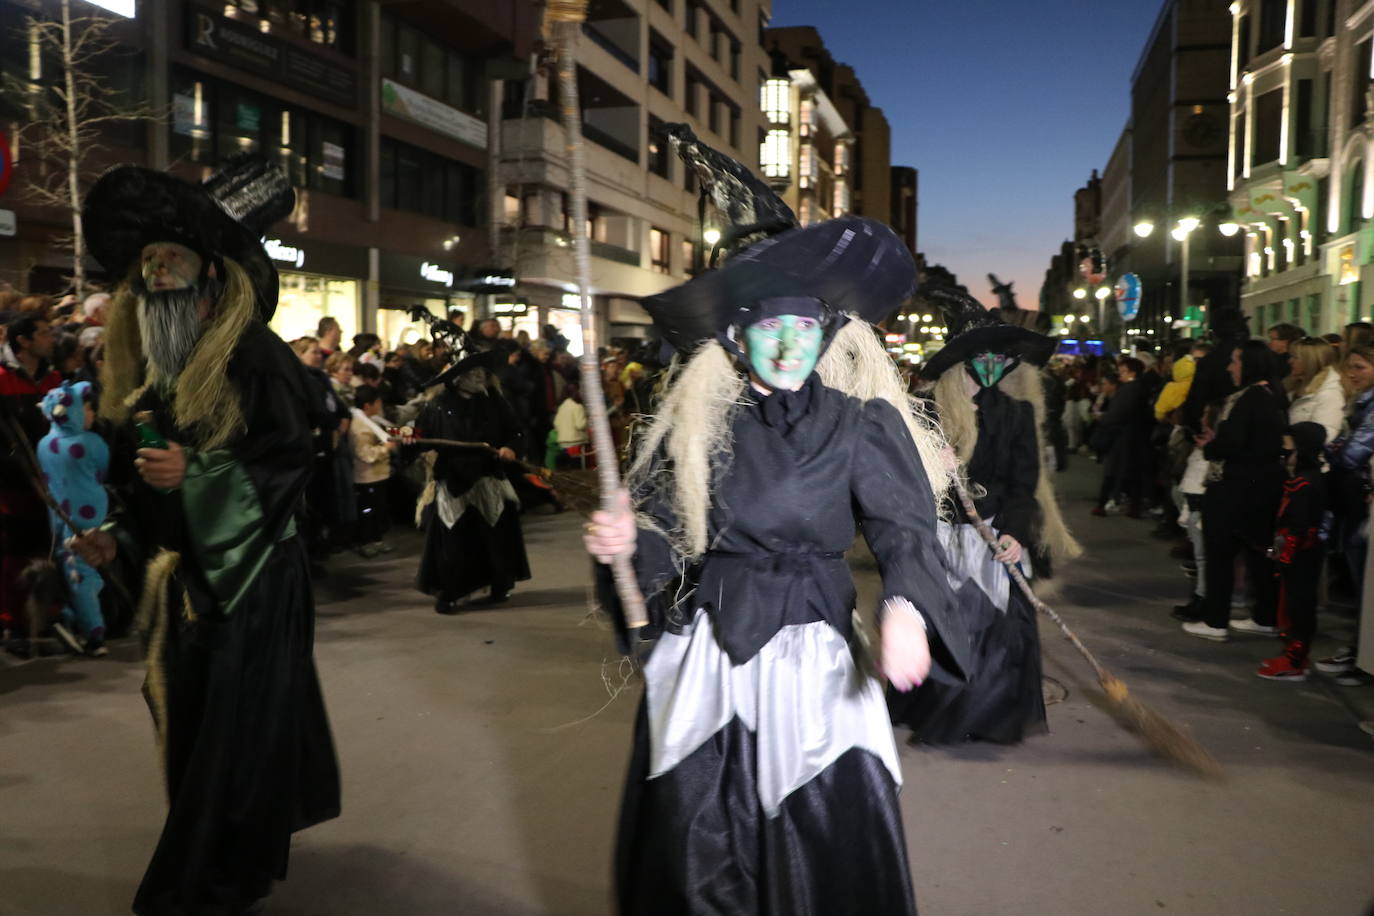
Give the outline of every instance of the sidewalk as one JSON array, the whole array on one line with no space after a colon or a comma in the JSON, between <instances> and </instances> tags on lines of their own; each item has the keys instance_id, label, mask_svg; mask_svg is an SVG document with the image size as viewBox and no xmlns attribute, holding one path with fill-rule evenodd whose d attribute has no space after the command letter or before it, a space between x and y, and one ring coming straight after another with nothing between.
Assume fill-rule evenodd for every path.
<instances>
[{"instance_id":1,"label":"sidewalk","mask_svg":"<svg viewBox=\"0 0 1374 916\"><path fill-rule=\"evenodd\" d=\"M1051 733L1014 748L971 746L938 752L901 747L906 781L902 801L918 899L925 916L1004 914L1282 914L1358 916L1374 897L1374 743L1355 727L1357 710L1374 716L1374 688L1344 690L1317 678L1299 686L1260 681L1252 669L1277 643L1252 636L1217 645L1183 635L1167 614L1188 584L1144 521L1088 516L1098 468L1078 457L1062 482L1066 516L1089 550L1046 594L1092 649L1141 698L1193 733L1229 768L1229 784L1207 785L1152 758L1104 714L1090 672L1057 632L1043 627L1046 673L1067 687L1067 699L1049 708ZM421 914L596 916L607 913L614 828L638 685L611 700L607 687L624 681L608 634L586 616L589 569L580 549L576 516L527 519L526 531L535 579L517 590L509 604L441 618L411 586L419 540L402 532L396 553L372 562L340 557L320 590L317 657L344 775L344 815L296 837L289 879L270 899L267 913L318 916ZM123 914L156 840L164 809L153 733L141 697L136 645L125 641L108 660L46 659L0 669L0 908L6 914ZM876 574L860 571L862 606L877 600Z\"/></svg>"}]
</instances>

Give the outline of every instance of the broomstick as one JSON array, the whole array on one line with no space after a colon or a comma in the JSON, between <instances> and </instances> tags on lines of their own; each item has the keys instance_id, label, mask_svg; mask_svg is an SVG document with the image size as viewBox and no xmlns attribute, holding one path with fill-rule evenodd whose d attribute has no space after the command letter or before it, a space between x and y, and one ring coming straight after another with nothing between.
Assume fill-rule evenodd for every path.
<instances>
[{"instance_id":1,"label":"broomstick","mask_svg":"<svg viewBox=\"0 0 1374 916\"><path fill-rule=\"evenodd\" d=\"M1187 735L1162 715L1128 693L1127 685L1101 664L1057 613L1034 594L1019 567L1012 562L1004 561L1004 565L1014 582L1036 610L1050 618L1093 669L1109 703L1109 707L1118 722L1131 731L1152 751L1206 778L1220 780L1224 778L1224 771L1218 761L1194 739ZM997 536L978 514L972 499L963 483L956 479L954 488L968 518L990 549L997 550Z\"/></svg>"},{"instance_id":2,"label":"broomstick","mask_svg":"<svg viewBox=\"0 0 1374 916\"><path fill-rule=\"evenodd\" d=\"M501 459L507 463L517 466L529 476L534 477L571 497L575 508L581 511L601 503L595 487L583 479L566 472L556 471L529 463L520 459ZM432 448L450 448L485 451L498 458L500 450L486 442L479 442L429 438L408 439L408 444Z\"/></svg>"},{"instance_id":3,"label":"broomstick","mask_svg":"<svg viewBox=\"0 0 1374 916\"><path fill-rule=\"evenodd\" d=\"M544 21L545 31L553 33L558 49L558 76L561 116L566 136L570 175L574 249L581 306L581 329L583 345L581 376L593 447L603 458L598 464L602 511L614 511L620 482L600 374L596 317L589 292L591 269L589 241L586 234L587 208L584 151L575 67L575 49L588 6L588 0L549 0ZM648 624L644 600L639 591L630 556L615 557L611 564L616 590L628 630L638 630Z\"/></svg>"}]
</instances>

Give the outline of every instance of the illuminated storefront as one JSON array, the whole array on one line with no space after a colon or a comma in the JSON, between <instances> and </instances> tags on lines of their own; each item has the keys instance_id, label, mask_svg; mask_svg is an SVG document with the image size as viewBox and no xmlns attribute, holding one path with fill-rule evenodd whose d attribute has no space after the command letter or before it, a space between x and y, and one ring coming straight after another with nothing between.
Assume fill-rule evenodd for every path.
<instances>
[{"instance_id":1,"label":"illuminated storefront","mask_svg":"<svg viewBox=\"0 0 1374 916\"><path fill-rule=\"evenodd\" d=\"M365 249L269 236L263 240L264 246L280 272L278 305L269 326L286 341L316 334L320 320L326 316L336 318L341 326L343 346L350 346L352 337L362 329L362 292L366 278L367 256Z\"/></svg>"},{"instance_id":2,"label":"illuminated storefront","mask_svg":"<svg viewBox=\"0 0 1374 916\"><path fill-rule=\"evenodd\" d=\"M454 290L458 268L450 262L427 259L381 251L379 261L379 310L376 317L376 332L382 339L384 348L389 349L431 336L425 323L412 320L408 311L420 305L436 317L447 317L449 311L455 309L461 312L461 324L466 328L474 313L475 298L472 294Z\"/></svg>"}]
</instances>

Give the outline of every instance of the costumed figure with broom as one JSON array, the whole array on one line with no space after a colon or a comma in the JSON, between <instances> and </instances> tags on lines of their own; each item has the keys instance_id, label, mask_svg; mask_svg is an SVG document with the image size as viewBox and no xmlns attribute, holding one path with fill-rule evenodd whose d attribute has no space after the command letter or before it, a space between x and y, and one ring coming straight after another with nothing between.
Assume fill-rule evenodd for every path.
<instances>
[{"instance_id":1,"label":"costumed figure with broom","mask_svg":"<svg viewBox=\"0 0 1374 916\"><path fill-rule=\"evenodd\" d=\"M427 482L417 509L417 521L426 532L417 581L418 590L435 597L435 611L441 614L457 614L478 590L488 588L491 602L506 601L517 582L531 578L521 527L518 497L502 464L515 462L523 441L522 424L495 384L494 371L505 362L506 353L498 349L468 351L430 384L437 393L423 404L412 428L402 429L402 441L413 442L416 436L424 436L418 447L428 449L430 440L476 446L432 449L426 451Z\"/></svg>"},{"instance_id":2,"label":"costumed figure with broom","mask_svg":"<svg viewBox=\"0 0 1374 916\"><path fill-rule=\"evenodd\" d=\"M944 744L976 739L1010 744L1046 728L1036 610L1014 584L1004 564L1011 563L1045 576L1054 560L1082 553L1064 526L1042 458L1040 435L1044 413L1039 371L1056 349L1053 338L1010 324L967 294L948 289L925 290L924 296L943 310L951 334L945 346L921 369L922 378L930 384L940 424L964 471L979 514L997 533L997 550L990 551L957 499L950 494L953 522L938 525L960 611L973 636L973 666L967 684L935 679L913 693L890 693L893 722L911 727L913 743Z\"/></svg>"},{"instance_id":3,"label":"costumed figure with broom","mask_svg":"<svg viewBox=\"0 0 1374 916\"><path fill-rule=\"evenodd\" d=\"M884 593L879 612L884 673L900 689L921 684L935 656L943 676L958 677L967 662L968 642L936 533L937 497L949 479L939 431L916 411L871 324L907 297L916 280L913 259L889 228L850 216L764 238L705 274L643 303L681 361L636 453L618 508L594 514L584 540L601 565L630 555L650 620L642 634L653 642L622 809L616 868L617 905L621 914L915 913L897 792L903 779L881 689L853 621L856 595L845 557L860 529L881 566ZM609 569L598 566L598 596L615 618L621 616Z\"/></svg>"},{"instance_id":4,"label":"costumed figure with broom","mask_svg":"<svg viewBox=\"0 0 1374 916\"><path fill-rule=\"evenodd\" d=\"M85 562L98 567L120 552L140 555L148 564L138 615L148 665L145 687L163 753L170 811L133 905L136 914L236 913L248 910L285 877L291 833L339 814L339 773L313 658L314 608L306 550L294 524L310 470L313 393L298 358L266 325L277 304L277 273L258 239L293 207L294 195L285 174L262 158L234 156L200 186L148 169L124 165L102 175L85 198L83 220L94 256L120 283L109 311L100 413L120 431L112 449L110 481L119 498L114 530L82 534L70 543Z\"/></svg>"}]
</instances>

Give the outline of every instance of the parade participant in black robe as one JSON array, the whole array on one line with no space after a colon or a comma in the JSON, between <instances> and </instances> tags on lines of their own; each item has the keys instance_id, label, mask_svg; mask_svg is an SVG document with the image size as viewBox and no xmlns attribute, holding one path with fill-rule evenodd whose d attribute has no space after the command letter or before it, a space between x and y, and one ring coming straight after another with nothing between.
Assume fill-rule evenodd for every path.
<instances>
[{"instance_id":1,"label":"parade participant in black robe","mask_svg":"<svg viewBox=\"0 0 1374 916\"><path fill-rule=\"evenodd\" d=\"M124 507L113 532L81 537L77 547L100 562L121 551L141 555L147 564L139 618L147 659L145 690L160 742L171 810L133 906L137 914L236 913L249 909L285 876L291 833L339 814L339 772L313 660L314 610L306 552L294 525L311 463L312 393L299 359L265 324L276 305L277 275L259 241L262 231L291 210L294 196L284 173L254 157L236 157L200 187L166 174L129 166L114 169L95 183L82 214L94 254L111 275L124 278L109 314L101 414L119 427L110 477Z\"/></svg>"},{"instance_id":2,"label":"parade participant in black robe","mask_svg":"<svg viewBox=\"0 0 1374 916\"><path fill-rule=\"evenodd\" d=\"M894 722L912 728L911 742L942 744L977 739L1011 744L1046 727L1036 612L1012 581L1002 561L1023 562L1024 573L1047 572L1054 558L1075 555L1080 551L1065 529L1041 460L1040 418L1044 414L1039 369L1054 352L1054 340L1028 329L1009 325L966 294L940 290L926 294L940 305L953 332L948 342L922 369L922 378L934 383L933 396L943 431L962 462L978 514L999 534L999 552L991 553L954 498L950 500L955 523L939 525L960 612L973 635L973 667L966 685L934 679L910 695L889 693Z\"/></svg>"},{"instance_id":3,"label":"parade participant in black robe","mask_svg":"<svg viewBox=\"0 0 1374 916\"><path fill-rule=\"evenodd\" d=\"M629 476L639 529L625 493L620 511L594 514L586 546L599 559L632 552L656 642L644 671L646 683L622 809L616 880L619 911L624 914L915 913L897 795L901 772L880 686L854 624L855 591L844 556L861 529L882 570L884 596L880 618L884 672L906 690L926 676L933 651L945 676L957 677L965 662L966 643L936 536L936 491L947 477L938 430L914 413L903 382L869 325L846 314L883 315L904 298L915 277L910 255L885 225L849 217L772 238L730 259L723 268L644 302L665 336L678 348L696 350L668 388ZM602 566L599 594L612 611L619 609Z\"/></svg>"},{"instance_id":4,"label":"parade participant in black robe","mask_svg":"<svg viewBox=\"0 0 1374 916\"><path fill-rule=\"evenodd\" d=\"M440 448L432 451L430 477L417 514L426 536L416 584L420 591L436 597L435 610L444 615L458 612L473 593L487 587L492 602L505 602L516 583L531 578L520 523L518 498L502 463L515 460L523 443L523 426L494 384L492 369L505 362L505 353L498 348L464 358L440 376L441 391L423 407L414 424L418 437L484 443L498 450L497 456L483 449Z\"/></svg>"}]
</instances>

